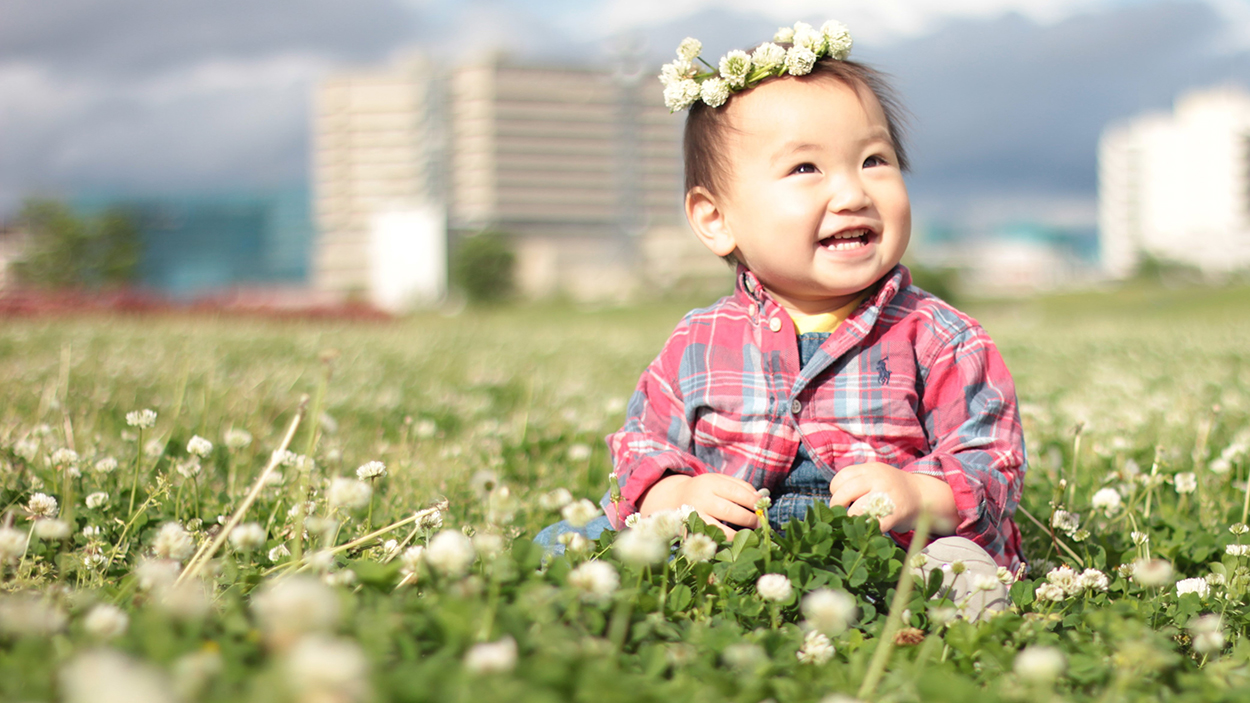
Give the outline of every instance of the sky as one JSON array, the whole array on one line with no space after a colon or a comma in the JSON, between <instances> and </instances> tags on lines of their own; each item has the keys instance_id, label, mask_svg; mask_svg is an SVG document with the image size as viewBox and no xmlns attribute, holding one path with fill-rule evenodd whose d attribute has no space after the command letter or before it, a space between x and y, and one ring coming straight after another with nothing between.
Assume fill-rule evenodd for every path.
<instances>
[{"instance_id":1,"label":"sky","mask_svg":"<svg viewBox=\"0 0 1250 703\"><path fill-rule=\"evenodd\" d=\"M835 18L847 23L856 39L854 56L892 74L911 113L910 142L915 164L909 182L918 215L973 227L1017 217L1092 227L1095 210L1097 138L1107 124L1149 110L1166 110L1181 91L1232 82L1250 88L1250 3L1246 0L863 0L463 0L0 0L0 217L11 216L24 197L211 192L287 188L308 183L310 93L318 78L337 70L379 65L415 47L447 67L496 47L524 60L604 63L625 42L642 46L657 67L685 35L700 37L711 55L766 40L778 25Z\"/></svg>"}]
</instances>

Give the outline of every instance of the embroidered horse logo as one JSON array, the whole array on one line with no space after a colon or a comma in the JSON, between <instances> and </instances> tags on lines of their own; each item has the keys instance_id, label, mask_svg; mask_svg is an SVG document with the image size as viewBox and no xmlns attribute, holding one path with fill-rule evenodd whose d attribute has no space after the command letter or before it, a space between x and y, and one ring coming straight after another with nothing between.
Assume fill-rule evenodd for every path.
<instances>
[{"instance_id":1,"label":"embroidered horse logo","mask_svg":"<svg viewBox=\"0 0 1250 703\"><path fill-rule=\"evenodd\" d=\"M888 385L891 375L891 373L886 366L886 362L883 358L876 363L875 368L878 374L878 381L879 385Z\"/></svg>"}]
</instances>

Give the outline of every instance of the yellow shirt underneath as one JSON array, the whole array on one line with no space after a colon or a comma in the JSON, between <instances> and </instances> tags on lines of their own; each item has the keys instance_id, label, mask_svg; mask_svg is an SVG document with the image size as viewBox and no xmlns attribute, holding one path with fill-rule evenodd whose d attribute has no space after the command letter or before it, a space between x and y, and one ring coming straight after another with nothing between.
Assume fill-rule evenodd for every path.
<instances>
[{"instance_id":1,"label":"yellow shirt underneath","mask_svg":"<svg viewBox=\"0 0 1250 703\"><path fill-rule=\"evenodd\" d=\"M867 290L844 306L834 311L812 315L803 314L792 310L788 311L798 334L813 333L831 333L839 327L868 295Z\"/></svg>"}]
</instances>

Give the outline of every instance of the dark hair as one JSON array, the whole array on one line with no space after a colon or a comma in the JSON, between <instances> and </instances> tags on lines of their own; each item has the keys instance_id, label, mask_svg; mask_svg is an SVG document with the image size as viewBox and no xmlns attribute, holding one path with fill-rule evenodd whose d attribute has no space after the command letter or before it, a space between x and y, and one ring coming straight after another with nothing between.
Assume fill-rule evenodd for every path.
<instances>
[{"instance_id":1,"label":"dark hair","mask_svg":"<svg viewBox=\"0 0 1250 703\"><path fill-rule=\"evenodd\" d=\"M721 145L723 132L730 128L724 105L713 109L700 100L690 106L685 125L683 147L686 193L699 185L714 193L724 183L719 179L725 168ZM816 61L810 74L796 78L800 80L823 77L836 79L856 90L867 89L876 97L884 113L890 138L898 159L899 168L905 172L910 168L903 141L903 123L904 111L893 88L889 84L884 74L863 64L826 57ZM762 84L774 79L765 79Z\"/></svg>"}]
</instances>

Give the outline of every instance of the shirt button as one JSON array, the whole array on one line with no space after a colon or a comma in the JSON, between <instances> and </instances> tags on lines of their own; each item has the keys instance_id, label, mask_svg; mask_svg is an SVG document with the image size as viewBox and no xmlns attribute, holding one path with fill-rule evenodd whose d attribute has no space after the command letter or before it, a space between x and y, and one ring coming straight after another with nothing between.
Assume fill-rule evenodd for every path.
<instances>
[{"instance_id":1,"label":"shirt button","mask_svg":"<svg viewBox=\"0 0 1250 703\"><path fill-rule=\"evenodd\" d=\"M780 332L782 325L781 319L777 317L772 317L769 322L769 326L770 330L774 332Z\"/></svg>"},{"instance_id":2,"label":"shirt button","mask_svg":"<svg viewBox=\"0 0 1250 703\"><path fill-rule=\"evenodd\" d=\"M757 313L757 305L753 303L749 305L748 310L749 318L754 319Z\"/></svg>"},{"instance_id":3,"label":"shirt button","mask_svg":"<svg viewBox=\"0 0 1250 703\"><path fill-rule=\"evenodd\" d=\"M802 404L800 400L794 398L790 405L790 409L791 413L795 415L799 414L802 409Z\"/></svg>"}]
</instances>

